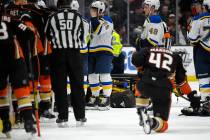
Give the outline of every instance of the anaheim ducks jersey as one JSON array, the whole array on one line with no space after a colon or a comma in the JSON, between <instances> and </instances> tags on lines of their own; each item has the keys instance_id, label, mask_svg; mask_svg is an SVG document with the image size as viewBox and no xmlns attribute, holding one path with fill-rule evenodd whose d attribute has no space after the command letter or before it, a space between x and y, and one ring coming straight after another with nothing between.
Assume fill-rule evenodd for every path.
<instances>
[{"instance_id":1,"label":"anaheim ducks jersey","mask_svg":"<svg viewBox=\"0 0 210 140\"><path fill-rule=\"evenodd\" d=\"M144 24L143 27L143 33L141 35L141 45L142 47L155 46L170 46L169 43L168 38L170 38L170 33L169 35L168 29L166 24L161 18L159 15L154 15L150 16L146 19Z\"/></svg>"},{"instance_id":2,"label":"anaheim ducks jersey","mask_svg":"<svg viewBox=\"0 0 210 140\"><path fill-rule=\"evenodd\" d=\"M143 72L141 80L149 84L153 84L157 86L164 87L170 87L171 85L170 80L169 80L174 73L176 73L176 76L179 77L185 77L185 72L186 72L183 67L179 67L182 66L182 59L177 53L173 53L171 50L163 48L157 47L150 48L146 47L148 48L143 48L138 52L134 53L132 59L132 63L138 68L144 69L143 70ZM179 80L181 79L179 78L178 78Z\"/></svg>"},{"instance_id":3,"label":"anaheim ducks jersey","mask_svg":"<svg viewBox=\"0 0 210 140\"><path fill-rule=\"evenodd\" d=\"M26 42L32 35L33 37L33 32L25 25L19 20L15 20L8 16L3 15L5 16L0 17L1 18L0 27L0 52L4 53L3 54L7 52L7 50L12 50L12 47L14 50L14 43L15 36L23 36L25 39Z\"/></svg>"},{"instance_id":4,"label":"anaheim ducks jersey","mask_svg":"<svg viewBox=\"0 0 210 140\"><path fill-rule=\"evenodd\" d=\"M82 53L87 53L88 51L88 47L90 40L90 38L91 30L89 21L85 20L87 19L82 18L83 22L84 32L83 45L80 51Z\"/></svg>"},{"instance_id":5,"label":"anaheim ducks jersey","mask_svg":"<svg viewBox=\"0 0 210 140\"><path fill-rule=\"evenodd\" d=\"M105 16L100 19L96 18L98 17L91 18L91 32L92 30L90 46L89 51L90 53L97 52L108 52L113 54L113 49L111 44L112 40L113 24L112 20L109 16Z\"/></svg>"},{"instance_id":6,"label":"anaheim ducks jersey","mask_svg":"<svg viewBox=\"0 0 210 140\"><path fill-rule=\"evenodd\" d=\"M210 13L203 13L199 15L194 17L190 25L190 29L188 35L187 34L189 41L190 39L191 44L194 44L199 43L205 50L210 51Z\"/></svg>"},{"instance_id":7,"label":"anaheim ducks jersey","mask_svg":"<svg viewBox=\"0 0 210 140\"><path fill-rule=\"evenodd\" d=\"M22 21L31 21L33 24L37 29L38 30L41 41L44 42L44 29L46 21L51 12L50 10L42 8L35 4L31 4L17 5L12 2L6 7L6 13L10 15L14 18L20 19Z\"/></svg>"}]
</instances>

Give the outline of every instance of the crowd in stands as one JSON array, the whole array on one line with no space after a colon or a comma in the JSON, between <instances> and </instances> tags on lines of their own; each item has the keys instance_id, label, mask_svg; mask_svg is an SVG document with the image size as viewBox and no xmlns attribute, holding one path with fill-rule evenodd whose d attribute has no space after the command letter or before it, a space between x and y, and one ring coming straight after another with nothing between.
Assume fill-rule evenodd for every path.
<instances>
[{"instance_id":1,"label":"crowd in stands","mask_svg":"<svg viewBox=\"0 0 210 140\"><path fill-rule=\"evenodd\" d=\"M143 11L142 4L144 0L104 0L104 1L108 7L108 11L107 12L112 18L115 26L115 30L121 35L122 39L122 43L125 44L128 42L127 39L127 31L126 33L127 27L127 22L128 18L127 13L127 5L129 1L130 9L129 14L130 18L129 27L130 33L129 31L130 39L130 43L132 46L134 42L135 44L135 39L138 34L140 30L139 28L144 25L145 17ZM176 44L176 0L160 0L161 4L159 11L159 13L162 19L163 20L167 23L172 39L172 45L185 45L189 44L186 38L187 32L187 28L190 22L192 17L192 13L191 11L192 7L191 4L193 0L179 0L179 7L177 8L179 11L178 17L179 21L178 28L178 34L179 40L178 44ZM91 3L94 0L85 0L86 10L87 8L86 15L87 17L88 15L88 7Z\"/></svg>"},{"instance_id":2,"label":"crowd in stands","mask_svg":"<svg viewBox=\"0 0 210 140\"><path fill-rule=\"evenodd\" d=\"M127 44L128 43L127 36L127 26L128 22L127 9L128 1L130 6L129 15L129 27L130 45L133 45L135 43L135 39L137 35L138 35L145 20L145 17L143 11L142 4L144 0L101 0L106 3L107 9L107 13L112 17L115 27L114 27L117 32L121 35L123 44ZM192 12L192 5L191 3L195 0L179 0L178 15L179 22L178 27L178 34L179 40L178 44L176 44L176 0L160 0L161 4L160 5L159 13L162 19L167 23L172 39L172 45L185 45L189 44L186 38L188 25L189 25L193 15ZM85 4L85 16L89 18L89 8L90 4L95 0L84 0Z\"/></svg>"}]
</instances>

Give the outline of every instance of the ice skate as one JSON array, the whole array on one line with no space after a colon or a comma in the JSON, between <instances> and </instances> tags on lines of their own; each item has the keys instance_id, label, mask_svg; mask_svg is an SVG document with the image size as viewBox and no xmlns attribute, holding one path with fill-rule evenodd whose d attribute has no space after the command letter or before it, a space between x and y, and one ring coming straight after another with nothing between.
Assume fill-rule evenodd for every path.
<instances>
[{"instance_id":1,"label":"ice skate","mask_svg":"<svg viewBox=\"0 0 210 140\"><path fill-rule=\"evenodd\" d=\"M68 120L64 119L57 119L56 122L58 127L61 128L68 128L69 127L68 122Z\"/></svg>"},{"instance_id":2,"label":"ice skate","mask_svg":"<svg viewBox=\"0 0 210 140\"><path fill-rule=\"evenodd\" d=\"M43 122L51 122L55 120L55 115L50 112L49 110L45 110L42 114L41 112L40 119L40 121Z\"/></svg>"},{"instance_id":3,"label":"ice skate","mask_svg":"<svg viewBox=\"0 0 210 140\"><path fill-rule=\"evenodd\" d=\"M84 124L87 122L87 118L83 118L76 121L76 127L80 127L85 125Z\"/></svg>"},{"instance_id":4,"label":"ice skate","mask_svg":"<svg viewBox=\"0 0 210 140\"><path fill-rule=\"evenodd\" d=\"M33 125L33 121L31 120L27 120L24 122L24 126L26 133L31 134L32 137L36 132L36 129Z\"/></svg>"},{"instance_id":5,"label":"ice skate","mask_svg":"<svg viewBox=\"0 0 210 140\"><path fill-rule=\"evenodd\" d=\"M104 97L100 98L99 107L100 112L101 111L105 111L110 109L110 97Z\"/></svg>"},{"instance_id":6,"label":"ice skate","mask_svg":"<svg viewBox=\"0 0 210 140\"><path fill-rule=\"evenodd\" d=\"M137 108L137 112L139 116L140 121L139 124L141 126L143 126L143 129L146 134L150 134L151 132L151 128L152 130L151 125L151 120L148 114L147 115L147 111L145 107L141 108Z\"/></svg>"},{"instance_id":7,"label":"ice skate","mask_svg":"<svg viewBox=\"0 0 210 140\"><path fill-rule=\"evenodd\" d=\"M3 128L2 133L4 133L5 134L7 138L11 138L11 133L10 135L11 129L11 122L8 120L2 120L3 124Z\"/></svg>"},{"instance_id":8,"label":"ice skate","mask_svg":"<svg viewBox=\"0 0 210 140\"><path fill-rule=\"evenodd\" d=\"M86 109L89 110L98 110L99 106L99 97L90 97L90 101L86 104Z\"/></svg>"}]
</instances>

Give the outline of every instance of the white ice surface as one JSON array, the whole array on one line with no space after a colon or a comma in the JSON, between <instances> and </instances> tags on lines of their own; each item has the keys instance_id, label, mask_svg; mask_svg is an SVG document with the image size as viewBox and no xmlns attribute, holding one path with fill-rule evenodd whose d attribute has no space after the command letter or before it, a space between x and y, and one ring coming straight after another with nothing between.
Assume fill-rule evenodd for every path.
<instances>
[{"instance_id":1,"label":"white ice surface","mask_svg":"<svg viewBox=\"0 0 210 140\"><path fill-rule=\"evenodd\" d=\"M32 139L49 140L210 140L210 117L195 117L177 116L180 114L180 110L185 106L190 104L184 100L180 98L178 101L174 96L171 110L169 122L169 130L165 133L159 134L161 133L154 133L154 132L149 135L144 134L142 128L138 126L138 117L136 113L136 108L128 109L112 109L108 111L87 111L86 114L88 121L84 127L75 127L75 122L74 117L71 111L69 118L69 122L70 128L58 128L56 123L41 123L41 138L36 137ZM28 138L24 130L18 129L14 129L11 134L13 140L27 140ZM191 83L193 89L197 89L197 83ZM5 136L2 134L0 134L0 139L4 139Z\"/></svg>"}]
</instances>

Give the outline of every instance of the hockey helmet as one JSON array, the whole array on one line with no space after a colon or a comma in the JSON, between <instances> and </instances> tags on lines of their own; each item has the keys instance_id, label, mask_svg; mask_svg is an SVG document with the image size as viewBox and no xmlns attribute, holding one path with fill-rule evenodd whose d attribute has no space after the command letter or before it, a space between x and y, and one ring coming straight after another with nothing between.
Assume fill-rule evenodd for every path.
<instances>
[{"instance_id":1,"label":"hockey helmet","mask_svg":"<svg viewBox=\"0 0 210 140\"><path fill-rule=\"evenodd\" d=\"M44 1L42 0L38 0L37 5L42 7L46 8L46 5Z\"/></svg>"},{"instance_id":2,"label":"hockey helmet","mask_svg":"<svg viewBox=\"0 0 210 140\"><path fill-rule=\"evenodd\" d=\"M158 0L145 0L143 4L149 5L150 7L154 7L156 11L157 10L158 10L160 6L160 1Z\"/></svg>"},{"instance_id":3,"label":"hockey helmet","mask_svg":"<svg viewBox=\"0 0 210 140\"><path fill-rule=\"evenodd\" d=\"M70 5L71 9L74 10L78 11L79 9L79 4L77 0L72 0L71 4Z\"/></svg>"},{"instance_id":4,"label":"hockey helmet","mask_svg":"<svg viewBox=\"0 0 210 140\"><path fill-rule=\"evenodd\" d=\"M96 1L91 4L91 8L95 8L98 9L98 13L104 13L105 11L105 7L106 9L105 3L101 1Z\"/></svg>"},{"instance_id":5,"label":"hockey helmet","mask_svg":"<svg viewBox=\"0 0 210 140\"><path fill-rule=\"evenodd\" d=\"M203 0L203 4L202 5L207 7L209 11L210 9L210 0Z\"/></svg>"}]
</instances>

